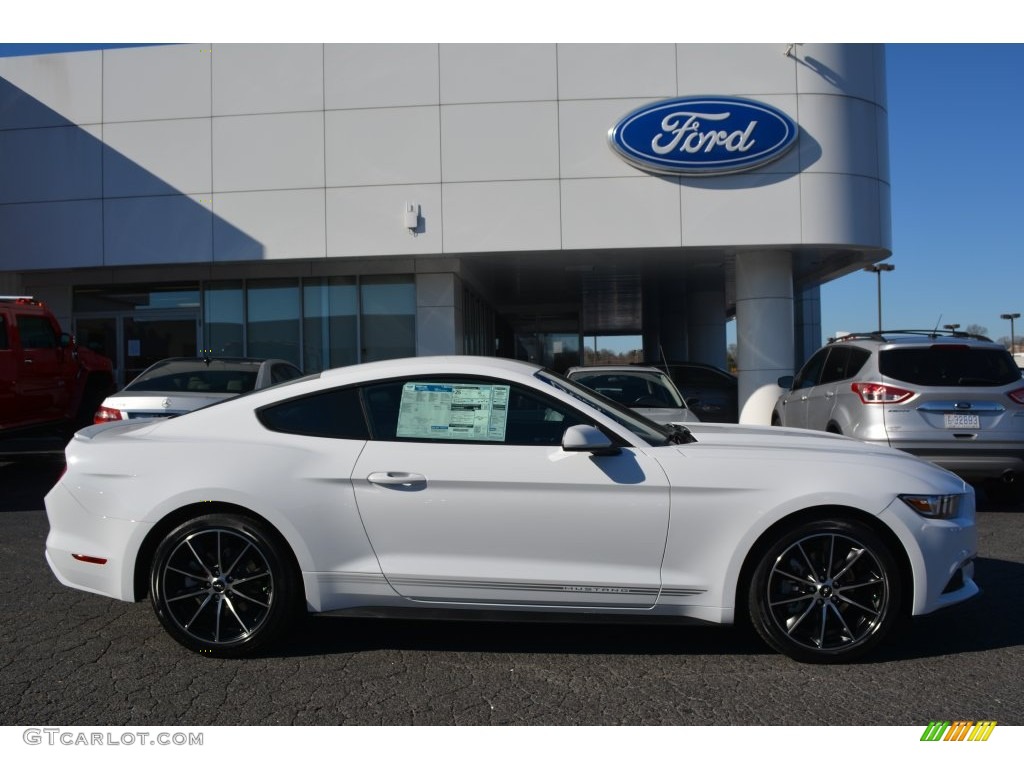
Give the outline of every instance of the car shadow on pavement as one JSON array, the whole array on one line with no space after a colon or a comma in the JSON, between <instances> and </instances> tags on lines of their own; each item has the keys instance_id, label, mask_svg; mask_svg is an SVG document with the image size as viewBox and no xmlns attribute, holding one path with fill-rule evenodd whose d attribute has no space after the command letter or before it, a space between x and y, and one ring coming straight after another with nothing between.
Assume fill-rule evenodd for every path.
<instances>
[{"instance_id":1,"label":"car shadow on pavement","mask_svg":"<svg viewBox=\"0 0 1024 768\"><path fill-rule=\"evenodd\" d=\"M64 453L56 452L11 456L0 455L0 489L4 489L0 496L0 513L7 512L42 509L42 498L56 483L64 469Z\"/></svg>"},{"instance_id":2,"label":"car shadow on pavement","mask_svg":"<svg viewBox=\"0 0 1024 768\"><path fill-rule=\"evenodd\" d=\"M492 653L560 653L578 655L602 655L606 654L724 656L775 655L748 627L712 627L663 624L449 621L429 619L357 618L329 615L307 617L270 656L297 657L376 650L446 651ZM1018 603L1024 580L1024 564L982 557L976 564L976 578L983 592L968 602L905 623L859 665L938 657L1024 646L1024 612L1005 609Z\"/></svg>"},{"instance_id":3,"label":"car shadow on pavement","mask_svg":"<svg viewBox=\"0 0 1024 768\"><path fill-rule=\"evenodd\" d=\"M469 621L460 620L351 618L340 616L309 616L273 655L287 657L317 656L323 654L381 650L593 655L648 655L685 654L718 656L763 654L770 652L751 632L724 627L685 626L661 624L592 623Z\"/></svg>"}]
</instances>

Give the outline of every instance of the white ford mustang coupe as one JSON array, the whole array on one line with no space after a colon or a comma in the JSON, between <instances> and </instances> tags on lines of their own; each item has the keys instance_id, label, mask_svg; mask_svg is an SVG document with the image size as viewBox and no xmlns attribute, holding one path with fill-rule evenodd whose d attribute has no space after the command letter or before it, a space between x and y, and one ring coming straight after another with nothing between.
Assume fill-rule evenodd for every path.
<instances>
[{"instance_id":1,"label":"white ford mustang coupe","mask_svg":"<svg viewBox=\"0 0 1024 768\"><path fill-rule=\"evenodd\" d=\"M97 425L80 431L66 448L67 470L45 499L51 529L45 546L48 563L62 584L127 601L149 597L166 631L189 649L224 656L253 654L282 639L299 611L445 615L557 619L622 617L729 624L747 617L769 646L802 662L846 662L874 648L903 617L932 612L978 594L973 575L976 540L974 491L956 476L910 455L819 432L718 424L660 426L534 364L484 357L425 357L345 367L255 392L171 419Z\"/></svg>"}]
</instances>

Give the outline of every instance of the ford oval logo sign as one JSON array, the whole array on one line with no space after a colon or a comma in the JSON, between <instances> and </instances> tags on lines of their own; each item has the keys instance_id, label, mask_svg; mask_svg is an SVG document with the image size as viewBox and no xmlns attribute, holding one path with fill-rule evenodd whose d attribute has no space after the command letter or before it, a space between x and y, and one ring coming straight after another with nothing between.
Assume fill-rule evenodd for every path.
<instances>
[{"instance_id":1,"label":"ford oval logo sign","mask_svg":"<svg viewBox=\"0 0 1024 768\"><path fill-rule=\"evenodd\" d=\"M780 110L760 102L734 97L684 97L646 105L623 117L608 133L611 146L629 163L644 170L683 175L710 175L736 173L766 164L786 153L796 141L798 130L796 123Z\"/></svg>"}]
</instances>

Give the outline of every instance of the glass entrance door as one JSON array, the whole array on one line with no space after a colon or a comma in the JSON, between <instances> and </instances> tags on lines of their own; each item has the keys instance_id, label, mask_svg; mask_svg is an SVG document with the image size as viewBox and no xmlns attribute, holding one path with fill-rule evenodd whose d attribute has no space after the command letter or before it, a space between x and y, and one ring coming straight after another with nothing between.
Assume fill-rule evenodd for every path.
<instances>
[{"instance_id":1,"label":"glass entrance door","mask_svg":"<svg viewBox=\"0 0 1024 768\"><path fill-rule=\"evenodd\" d=\"M122 358L124 362L124 384L130 383L137 375L154 363L169 357L195 357L198 353L198 318L195 313L188 316L140 316L125 317L123 321L123 333Z\"/></svg>"}]
</instances>

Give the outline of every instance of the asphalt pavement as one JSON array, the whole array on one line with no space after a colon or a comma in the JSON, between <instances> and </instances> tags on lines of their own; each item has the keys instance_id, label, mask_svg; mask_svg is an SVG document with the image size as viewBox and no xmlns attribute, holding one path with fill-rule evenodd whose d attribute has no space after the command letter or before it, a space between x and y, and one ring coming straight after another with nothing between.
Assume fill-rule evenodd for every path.
<instances>
[{"instance_id":1,"label":"asphalt pavement","mask_svg":"<svg viewBox=\"0 0 1024 768\"><path fill-rule=\"evenodd\" d=\"M1024 725L1024 507L998 507L980 500L980 553L975 577L985 591L972 601L914 621L867 661L843 666L804 666L767 650L756 638L735 629L663 626L520 624L310 617L297 626L288 642L271 654L248 660L213 659L185 651L162 631L147 602L128 604L62 587L51 574L42 554L48 528L41 498L62 471L59 458L0 464L0 551L4 563L0 585L5 620L0 623L0 725L401 725L405 724L550 725L926 725L933 720L996 720L1002 725Z\"/></svg>"}]
</instances>

